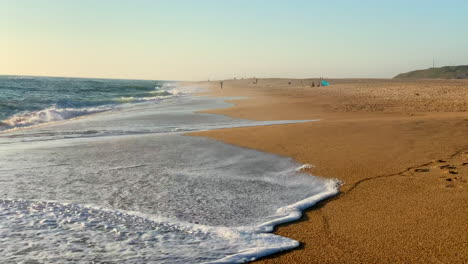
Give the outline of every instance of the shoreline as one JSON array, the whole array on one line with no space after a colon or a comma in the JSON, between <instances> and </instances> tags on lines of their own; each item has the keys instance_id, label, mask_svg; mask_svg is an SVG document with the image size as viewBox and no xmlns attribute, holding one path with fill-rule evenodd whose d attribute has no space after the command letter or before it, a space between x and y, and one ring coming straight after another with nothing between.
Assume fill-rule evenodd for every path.
<instances>
[{"instance_id":1,"label":"shoreline","mask_svg":"<svg viewBox=\"0 0 468 264\"><path fill-rule=\"evenodd\" d=\"M461 233L468 228L463 212L468 212L467 204L468 200L466 179L468 151L468 116L466 106L468 86L467 81L361 80L340 80L332 83L331 87L309 88L307 84L308 80L260 79L258 85L253 85L251 80L226 81L222 90L217 87L217 82L198 84L210 89L209 96L243 96L249 99L229 101L234 107L203 112L227 115L233 117L257 120L302 119L322 119L318 122L267 127L235 128L189 133L189 135L208 137L231 144L290 157L298 162L315 164L317 168L305 170L320 177L337 178L344 181L340 194L305 211L301 220L277 227L274 233L299 241L302 245L297 249L262 258L258 263L330 263L343 262L352 263L431 262L456 263L468 258L468 254L465 249L468 241ZM440 168L448 164L457 168L452 171Z\"/></svg>"},{"instance_id":2,"label":"shoreline","mask_svg":"<svg viewBox=\"0 0 468 264\"><path fill-rule=\"evenodd\" d=\"M277 121L257 122L246 120L235 120L225 116L196 114L197 111L232 106L220 98L210 98L190 95L164 104L134 106L117 113L87 115L59 122L41 124L16 131L19 140L9 140L8 135L14 136L15 132L7 133L5 139L10 144L9 151L1 154L15 158L3 159L8 172L1 175L10 185L4 185L5 205L10 208L38 206L52 202L57 211L68 210L69 203L81 210L95 210L91 215L105 213L104 224L107 218L112 219L113 213L139 217L146 214L152 216L153 204L158 204L160 197L147 195L147 191L139 193L140 188L158 193L158 184L166 180L170 183L160 193L164 193L173 186L177 190L185 184L172 184L170 171L155 177L151 172L166 166L171 171L177 171L173 166L180 170L174 181L186 174L187 189L180 199L181 205L195 197L203 197L195 203L181 207L185 210L194 210L192 214L176 216L187 219L187 226L218 234L222 243L227 231L232 232L225 246L235 248L218 261L242 261L259 257L298 246L298 241L270 234L276 224L293 221L300 217L302 209L339 192L335 180L312 178L298 169L301 165L288 158L233 146L209 139L197 137L181 137L188 131L204 131L205 129L270 125L298 122L302 121ZM199 182L200 175L207 179L204 183L212 189L194 188ZM224 185L218 180L209 181L211 175L234 175L230 177L223 177ZM264 212L273 212L259 222L255 218L262 216ZM193 250L197 257L203 258L206 252ZM207 222L198 226L197 217L203 217ZM41 178L38 182L24 180L24 177ZM234 200L241 200L236 204L225 197L231 193ZM23 138L32 137L40 130L39 137L28 141ZM56 222L61 220L61 214L50 217ZM209 210L215 210L208 218L202 214ZM42 160L42 157L54 157L59 152L57 159ZM47 250L53 254L61 255L52 247ZM142 116L153 122L138 122ZM91 136L82 132L84 128L93 132ZM189 152L205 154L194 158ZM119 133L122 123L127 130L123 133ZM203 172L206 164L212 164L207 172ZM226 191L224 187L230 184L236 186ZM16 192L16 187L26 185L20 192ZM104 232L92 234L94 238L105 234ZM146 200L157 199L150 202L141 202L141 196ZM252 184L252 175L260 185ZM225 223L218 231L216 223ZM7 257L13 248L7 245ZM230 222L238 219L238 224L234 223L231 228ZM177 162L173 162L175 152L178 156ZM74 257L84 259L78 252ZM155 153L160 155L156 157L159 162L154 162ZM49 184L49 178L54 179L54 184ZM109 185L116 191L108 192ZM245 193L253 193L254 197L246 196ZM19 178L14 176L22 174L27 175ZM224 254L222 248L216 254ZM38 211L38 218L44 212ZM160 219L155 212L154 219ZM137 127L132 132L129 127ZM178 199L167 198L172 202ZM178 149L185 153L181 156ZM166 179L159 182L156 178ZM66 137L62 137L62 132L66 133ZM102 133L102 137L93 135ZM60 232L69 232L60 228ZM178 221L172 223L177 227ZM87 218L78 220L85 222ZM86 236L86 232L78 234Z\"/></svg>"}]
</instances>

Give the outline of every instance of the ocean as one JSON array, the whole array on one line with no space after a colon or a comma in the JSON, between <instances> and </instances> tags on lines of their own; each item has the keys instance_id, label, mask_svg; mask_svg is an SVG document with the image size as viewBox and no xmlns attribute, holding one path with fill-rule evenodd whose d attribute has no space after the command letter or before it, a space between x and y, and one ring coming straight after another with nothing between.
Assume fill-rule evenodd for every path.
<instances>
[{"instance_id":1,"label":"ocean","mask_svg":"<svg viewBox=\"0 0 468 264\"><path fill-rule=\"evenodd\" d=\"M106 111L122 104L157 100L172 94L164 89L163 85L169 82L140 80L119 80L72 78L42 77L14 76L0 76L0 123L0 129L27 126L77 117L83 115Z\"/></svg>"},{"instance_id":2,"label":"ocean","mask_svg":"<svg viewBox=\"0 0 468 264\"><path fill-rule=\"evenodd\" d=\"M213 98L197 96L192 93L197 87L182 87L174 82L9 76L2 76L0 83L0 176L0 262L64 263L245 263L276 252L297 247L299 242L271 233L275 225L299 219L303 210L326 198L338 194L340 181L312 176L301 171L304 166L289 158L234 146L206 138L186 136L187 132L223 128L269 125L315 121L311 120L253 121L197 112L202 110L229 107L224 98Z\"/></svg>"}]
</instances>

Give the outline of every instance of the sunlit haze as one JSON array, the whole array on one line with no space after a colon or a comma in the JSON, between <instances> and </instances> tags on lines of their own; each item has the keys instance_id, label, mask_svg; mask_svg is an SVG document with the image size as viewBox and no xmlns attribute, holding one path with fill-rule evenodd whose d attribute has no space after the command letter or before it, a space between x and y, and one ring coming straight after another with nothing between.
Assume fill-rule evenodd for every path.
<instances>
[{"instance_id":1,"label":"sunlit haze","mask_svg":"<svg viewBox=\"0 0 468 264\"><path fill-rule=\"evenodd\" d=\"M282 77L301 78L322 76L343 78L350 77L388 78L405 71L431 67L434 59L436 66L468 64L468 1L305 1L298 0L284 1L260 0L218 1L214 0L184 1L179 0L155 1L90 1L0 0L0 75L30 75L173 80L191 80L224 79L236 77Z\"/></svg>"}]
</instances>

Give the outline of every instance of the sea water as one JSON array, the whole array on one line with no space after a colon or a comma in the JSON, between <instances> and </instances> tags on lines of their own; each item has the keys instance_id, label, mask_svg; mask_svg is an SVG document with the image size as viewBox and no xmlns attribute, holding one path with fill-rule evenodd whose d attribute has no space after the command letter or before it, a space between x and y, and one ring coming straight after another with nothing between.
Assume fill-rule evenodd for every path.
<instances>
[{"instance_id":1,"label":"sea water","mask_svg":"<svg viewBox=\"0 0 468 264\"><path fill-rule=\"evenodd\" d=\"M8 87L22 87L13 92L8 92L10 100L0 99L11 106L3 114L3 122L8 128L0 136L0 262L65 263L244 263L275 252L298 247L297 241L270 233L275 225L300 218L302 210L338 192L338 181L316 177L303 173L299 164L288 158L234 146L205 138L185 136L185 132L231 127L271 125L305 121L268 121L258 122L231 118L219 115L196 113L201 110L228 107L222 98L210 98L181 93L174 83L154 81L100 80L49 78L29 77L29 84L25 86L23 77L8 77ZM75 109L81 118L58 118L51 120L36 118L37 113L52 109ZM27 97L38 103L33 106L20 106L8 102L28 101ZM98 107L101 111L83 115L82 110ZM32 117L35 121L11 122L18 117L25 119ZM121 98L145 98L124 102L116 99ZM80 96L86 88L89 94L82 98ZM55 89L67 90L61 96ZM48 101L42 98L45 94L52 98ZM64 105L73 101L74 105ZM30 92L17 92L22 89Z\"/></svg>"},{"instance_id":2,"label":"sea water","mask_svg":"<svg viewBox=\"0 0 468 264\"><path fill-rule=\"evenodd\" d=\"M172 95L162 87L170 82L139 80L123 80L45 77L13 76L0 76L0 122L0 129L31 125L61 120L108 110L125 103L152 101Z\"/></svg>"}]
</instances>

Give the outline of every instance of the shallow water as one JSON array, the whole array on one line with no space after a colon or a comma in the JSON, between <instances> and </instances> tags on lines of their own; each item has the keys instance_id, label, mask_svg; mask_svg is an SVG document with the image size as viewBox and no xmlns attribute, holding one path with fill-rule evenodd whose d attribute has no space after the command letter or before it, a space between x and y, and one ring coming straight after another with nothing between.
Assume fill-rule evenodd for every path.
<instances>
[{"instance_id":1,"label":"shallow water","mask_svg":"<svg viewBox=\"0 0 468 264\"><path fill-rule=\"evenodd\" d=\"M234 146L204 138L184 136L183 132L229 127L282 124L294 121L253 122L216 115L195 113L195 111L230 106L221 99L198 97L189 95L170 98L160 101L127 106L83 118L0 134L0 257L0 262L17 262L31 260L47 263L75 262L158 263L193 263L216 262L240 263L282 250L296 247L299 242L269 233L274 225L299 218L300 211L320 200L338 193L337 181L315 177L295 170L302 165L287 158Z\"/></svg>"}]
</instances>

